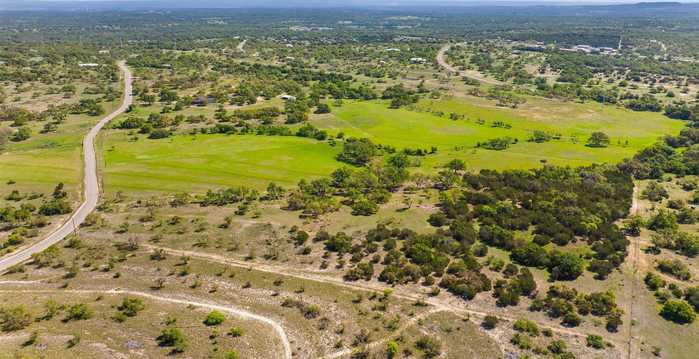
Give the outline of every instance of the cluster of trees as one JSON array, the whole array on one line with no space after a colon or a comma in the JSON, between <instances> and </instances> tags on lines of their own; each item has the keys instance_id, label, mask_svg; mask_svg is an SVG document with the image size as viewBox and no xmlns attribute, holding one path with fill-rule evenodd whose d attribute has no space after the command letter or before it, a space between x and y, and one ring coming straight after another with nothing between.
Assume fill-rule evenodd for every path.
<instances>
[{"instance_id":1,"label":"cluster of trees","mask_svg":"<svg viewBox=\"0 0 699 359\"><path fill-rule=\"evenodd\" d=\"M127 130L138 129L139 133L144 134L148 134L150 139L151 138L155 139L169 137L172 131L167 128L175 128L186 119L183 115L178 115L173 118L169 116L156 113L151 113L145 118L132 115L123 120L116 125L117 128Z\"/></svg>"},{"instance_id":2,"label":"cluster of trees","mask_svg":"<svg viewBox=\"0 0 699 359\"><path fill-rule=\"evenodd\" d=\"M419 95L414 91L403 86L403 84L399 84L386 88L382 94L381 98L386 100L390 100L390 108L396 109L398 108L416 103L419 99Z\"/></svg>"},{"instance_id":3,"label":"cluster of trees","mask_svg":"<svg viewBox=\"0 0 699 359\"><path fill-rule=\"evenodd\" d=\"M486 244L511 251L513 260L520 264L548 269L553 280L573 280L582 273L584 261L575 254L555 250L547 251L542 247L552 243L563 247L574 241L585 240L596 255L587 268L603 278L622 263L626 255L627 238L613 222L627 215L633 186L630 178L614 168L597 166L585 168L570 169L547 166L541 169L530 171L508 171L502 172L483 170L478 174L466 173L462 178L465 189L455 189L442 193L440 203L442 220L439 225L449 225L449 231L454 238L472 243L477 239ZM515 237L514 232L533 228L534 240L528 243ZM476 235L472 228L477 220L480 228Z\"/></svg>"},{"instance_id":4,"label":"cluster of trees","mask_svg":"<svg viewBox=\"0 0 699 359\"><path fill-rule=\"evenodd\" d=\"M652 244L658 248L663 248L673 250L685 256L693 258L699 255L699 238L697 235L679 230L676 218L674 213L667 211L660 211L651 218L647 225L650 229L658 231L652 234Z\"/></svg>"},{"instance_id":5,"label":"cluster of trees","mask_svg":"<svg viewBox=\"0 0 699 359\"><path fill-rule=\"evenodd\" d=\"M652 272L648 272L645 277L644 281L648 289L653 292L657 300L662 306L659 314L669 321L681 324L692 323L696 318L696 311L699 310L699 287L690 287L683 291L678 285L673 283L669 284L659 276Z\"/></svg>"},{"instance_id":6,"label":"cluster of trees","mask_svg":"<svg viewBox=\"0 0 699 359\"><path fill-rule=\"evenodd\" d=\"M669 173L675 174L681 176L699 174L699 146L693 145L693 139L696 134L696 130L687 128L678 137L667 136L664 143L662 142L646 148L638 152L633 158L622 161L618 166L620 170L639 179L660 179L664 174Z\"/></svg>"},{"instance_id":7,"label":"cluster of trees","mask_svg":"<svg viewBox=\"0 0 699 359\"><path fill-rule=\"evenodd\" d=\"M394 154L381 163L373 163L357 168L343 167L333 172L330 177L310 181L300 180L297 189L290 194L287 208L291 210L301 210L305 216L316 216L337 210L339 206L336 197L339 196L344 198L342 203L351 206L354 215L370 215L378 212L378 205L387 202L390 198L392 192L396 191L403 182L407 180L409 175L407 169L409 161L405 154Z\"/></svg>"},{"instance_id":8,"label":"cluster of trees","mask_svg":"<svg viewBox=\"0 0 699 359\"><path fill-rule=\"evenodd\" d=\"M201 206L223 206L240 203L240 202L249 203L258 199L260 195L258 191L244 186L239 186L216 190L217 191L208 190L206 194L197 199Z\"/></svg>"},{"instance_id":9,"label":"cluster of trees","mask_svg":"<svg viewBox=\"0 0 699 359\"><path fill-rule=\"evenodd\" d=\"M14 191L4 199L17 202L24 201L17 207L9 204L0 209L0 226L5 230L12 230L7 239L0 244L0 250L23 243L25 238L38 235L37 229L48 224L48 216L71 213L72 209L67 199L67 194L63 189L63 184L58 184L54 192L50 199L45 199L38 208L30 201L44 196L37 193L29 196L20 195L18 191Z\"/></svg>"},{"instance_id":10,"label":"cluster of trees","mask_svg":"<svg viewBox=\"0 0 699 359\"><path fill-rule=\"evenodd\" d=\"M606 329L611 332L616 332L618 328L623 322L621 318L623 314L623 310L617 306L615 296L612 291L598 292L587 294L580 293L576 290L563 285L556 284L550 287L545 298L538 298L533 300L529 309L532 311L544 311L552 318L561 318L563 325L574 327L579 325L582 321L581 317L590 314L594 316L602 317L606 317Z\"/></svg>"},{"instance_id":11,"label":"cluster of trees","mask_svg":"<svg viewBox=\"0 0 699 359\"><path fill-rule=\"evenodd\" d=\"M497 138L490 139L484 142L480 142L476 144L476 148L482 148L490 150L501 151L506 149L512 144L517 142L517 139L513 139L509 137L499 137Z\"/></svg>"}]
</instances>

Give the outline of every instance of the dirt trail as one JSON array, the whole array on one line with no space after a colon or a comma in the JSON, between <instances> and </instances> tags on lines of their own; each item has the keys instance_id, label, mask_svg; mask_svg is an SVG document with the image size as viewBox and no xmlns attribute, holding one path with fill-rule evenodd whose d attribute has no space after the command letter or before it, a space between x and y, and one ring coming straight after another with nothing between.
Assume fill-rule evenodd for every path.
<instances>
[{"instance_id":1,"label":"dirt trail","mask_svg":"<svg viewBox=\"0 0 699 359\"><path fill-rule=\"evenodd\" d=\"M631 294L627 311L629 314L629 328L627 344L628 348L627 353L627 359L636 358L640 357L640 347L637 339L634 333L634 326L631 324L634 319L639 283L639 259L641 255L640 246L640 237L633 237L629 236L630 244L629 262L631 266L632 273ZM632 200L632 205L630 211L630 215L638 214L639 210L639 189L638 185L634 185Z\"/></svg>"},{"instance_id":2,"label":"dirt trail","mask_svg":"<svg viewBox=\"0 0 699 359\"><path fill-rule=\"evenodd\" d=\"M398 335L404 331L411 326L416 324L419 321L428 317L433 314L443 311L442 309L434 308L429 311L420 314L411 318L399 328L388 336L376 341L371 342L364 346L364 348L369 349L373 349L379 346L388 342L390 338ZM346 349L324 356L323 359L335 359L350 355L353 349L347 348Z\"/></svg>"},{"instance_id":3,"label":"dirt trail","mask_svg":"<svg viewBox=\"0 0 699 359\"><path fill-rule=\"evenodd\" d=\"M292 359L292 353L291 346L285 331L280 323L273 319L255 314L229 305L223 305L207 302L202 300L180 299L156 295L149 293L137 291L117 289L103 290L63 290L19 289L17 290L0 290L0 293L35 293L39 294L48 293L100 294L115 295L124 294L142 297L157 301L186 305L191 305L226 312L232 315L262 322L272 327L280 338L284 348L283 359Z\"/></svg>"},{"instance_id":4,"label":"dirt trail","mask_svg":"<svg viewBox=\"0 0 699 359\"><path fill-rule=\"evenodd\" d=\"M338 277L306 272L302 270L269 264L248 262L233 259L218 255L184 250L173 249L165 247L148 245L143 247L162 250L172 255L187 256L191 258L247 269L251 269L262 272L286 276L358 290L368 292L380 292L386 290L393 290L392 296L403 300L414 301L422 300L439 311L446 311L460 315L473 316L481 318L494 313L467 308L465 302L461 305L455 305L443 299L432 297L427 297L423 294L410 292L398 292L395 287L374 282L348 282ZM539 322L538 325L542 328L547 328L564 335L586 338L587 335L570 329ZM495 313L502 321L515 322L518 318Z\"/></svg>"}]
</instances>

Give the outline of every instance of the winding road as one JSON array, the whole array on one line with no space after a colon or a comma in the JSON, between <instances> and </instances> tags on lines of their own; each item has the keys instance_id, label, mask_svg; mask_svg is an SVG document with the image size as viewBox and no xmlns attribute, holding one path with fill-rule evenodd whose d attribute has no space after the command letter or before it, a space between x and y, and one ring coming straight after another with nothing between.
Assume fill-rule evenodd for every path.
<instances>
[{"instance_id":1,"label":"winding road","mask_svg":"<svg viewBox=\"0 0 699 359\"><path fill-rule=\"evenodd\" d=\"M99 197L99 183L96 164L95 139L101 129L110 121L127 110L132 103L132 81L131 74L124 61L117 63L123 75L124 87L124 95L120 107L102 119L88 132L83 141L84 175L84 187L83 202L73 214L57 229L38 242L7 255L0 259L0 273L6 272L10 268L31 258L32 254L38 253L61 241L75 230L96 207Z\"/></svg>"}]
</instances>

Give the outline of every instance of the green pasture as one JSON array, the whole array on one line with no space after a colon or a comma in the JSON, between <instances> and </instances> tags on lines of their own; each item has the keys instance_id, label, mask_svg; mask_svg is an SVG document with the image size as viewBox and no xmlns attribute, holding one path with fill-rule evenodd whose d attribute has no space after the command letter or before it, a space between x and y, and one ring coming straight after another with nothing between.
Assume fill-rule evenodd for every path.
<instances>
[{"instance_id":1,"label":"green pasture","mask_svg":"<svg viewBox=\"0 0 699 359\"><path fill-rule=\"evenodd\" d=\"M127 133L123 131L109 131L100 140L103 158L104 188L109 192L121 190L131 192L173 192L184 191L203 192L207 190L237 185L246 185L263 190L271 181L287 187L294 185L301 179L315 178L327 175L340 165L334 158L340 149L319 141L297 137L242 135L182 135L160 140L151 140L143 137L136 141L129 141Z\"/></svg>"},{"instance_id":2,"label":"green pasture","mask_svg":"<svg viewBox=\"0 0 699 359\"><path fill-rule=\"evenodd\" d=\"M3 197L12 190L16 189L22 192L51 192L58 182L64 183L68 192L73 199L79 198L79 190L82 185L83 164L82 159L82 145L83 137L88 131L101 117L93 117L85 115L71 115L64 124L60 124L56 133L40 134L44 122L31 124L33 133L30 139L18 143L10 142L8 149L0 155L0 195ZM104 106L107 113L114 110L116 103L111 103ZM6 185L9 180L16 181L14 185Z\"/></svg>"},{"instance_id":3,"label":"green pasture","mask_svg":"<svg viewBox=\"0 0 699 359\"><path fill-rule=\"evenodd\" d=\"M472 168L490 168L497 169L539 167L543 162L560 165L584 165L592 163L613 163L635 154L638 150L655 142L663 135L678 133L684 125L681 121L669 119L658 113L635 112L610 106L591 104L563 103L556 101L537 99L519 109L514 109L475 105L463 100L453 99L449 100L422 100L417 105L417 111L404 109L389 109L385 102L346 102L342 106L333 108L333 114L314 118L312 124L335 133L344 132L346 136L367 137L378 143L403 148L424 148L437 147L439 153L423 158L423 168L428 170L444 163L453 158L462 158ZM518 143L503 151L494 151L476 148L476 144L493 138L505 136L518 139ZM611 145L606 148L591 148L584 145L593 131L603 131L611 137ZM561 139L543 143L526 142L535 129L562 135ZM450 112L466 116L464 120L449 120ZM497 120L510 125L509 129L493 126ZM434 115L435 110L443 112L442 116Z\"/></svg>"}]
</instances>

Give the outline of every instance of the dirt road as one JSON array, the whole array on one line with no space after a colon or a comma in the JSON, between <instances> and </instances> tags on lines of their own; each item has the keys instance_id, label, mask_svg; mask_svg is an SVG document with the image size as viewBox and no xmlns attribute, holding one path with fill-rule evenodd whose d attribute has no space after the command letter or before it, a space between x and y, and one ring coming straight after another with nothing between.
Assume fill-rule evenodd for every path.
<instances>
[{"instance_id":1,"label":"dirt road","mask_svg":"<svg viewBox=\"0 0 699 359\"><path fill-rule=\"evenodd\" d=\"M292 353L291 346L286 333L280 323L272 319L249 312L248 311L227 305L216 304L201 300L185 299L180 299L169 296L162 296L144 292L129 290L114 289L106 290L45 290L19 289L17 290L0 290L0 293L24 293L47 294L54 294L58 293L63 294L67 293L82 294L98 294L115 295L124 294L146 298L151 300L186 305L190 305L225 312L238 317L262 322L272 327L280 338L284 349L283 358L288 359L292 359Z\"/></svg>"}]
</instances>

